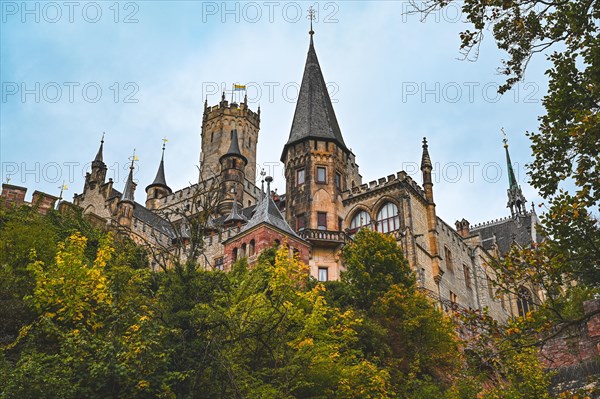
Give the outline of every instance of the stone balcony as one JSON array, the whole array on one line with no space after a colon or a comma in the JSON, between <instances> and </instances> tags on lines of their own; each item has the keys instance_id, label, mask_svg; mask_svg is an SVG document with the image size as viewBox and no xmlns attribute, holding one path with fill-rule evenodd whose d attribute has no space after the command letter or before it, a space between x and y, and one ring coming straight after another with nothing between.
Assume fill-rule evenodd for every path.
<instances>
[{"instance_id":1,"label":"stone balcony","mask_svg":"<svg viewBox=\"0 0 600 399\"><path fill-rule=\"evenodd\" d=\"M306 240L314 243L335 245L344 244L352 239L344 232L340 231L320 230L316 229L304 229L296 233L301 237Z\"/></svg>"}]
</instances>

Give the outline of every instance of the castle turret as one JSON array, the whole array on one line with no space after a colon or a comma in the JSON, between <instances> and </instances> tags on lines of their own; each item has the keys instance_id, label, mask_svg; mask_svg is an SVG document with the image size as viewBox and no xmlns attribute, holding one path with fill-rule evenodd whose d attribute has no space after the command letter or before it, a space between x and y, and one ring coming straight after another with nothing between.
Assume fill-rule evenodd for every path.
<instances>
[{"instance_id":1,"label":"castle turret","mask_svg":"<svg viewBox=\"0 0 600 399\"><path fill-rule=\"evenodd\" d=\"M256 113L249 109L246 96L241 104L228 103L223 92L220 104L210 107L206 101L205 103L202 125L201 140L200 175L201 180L217 177L220 173L220 158L232 144L233 130L237 131L239 141L238 146L239 151L247 160L246 176L253 184L255 181L257 145L260 126L260 107Z\"/></svg>"},{"instance_id":2,"label":"castle turret","mask_svg":"<svg viewBox=\"0 0 600 399\"><path fill-rule=\"evenodd\" d=\"M136 185L133 181L133 176L135 155L131 159L130 171L124 188L123 193L117 205L117 218L118 224L122 226L127 228L131 228L133 217L133 212L135 207L134 194L135 189Z\"/></svg>"},{"instance_id":3,"label":"castle turret","mask_svg":"<svg viewBox=\"0 0 600 399\"><path fill-rule=\"evenodd\" d=\"M432 257L432 273L435 281L438 285L441 279L442 273L440 265L439 240L437 226L436 206L434 201L433 190L432 172L433 168L428 150L428 146L426 138L423 138L421 168L423 181L423 187L425 194L425 198L427 202L427 216L429 247L430 253Z\"/></svg>"},{"instance_id":4,"label":"castle turret","mask_svg":"<svg viewBox=\"0 0 600 399\"><path fill-rule=\"evenodd\" d=\"M103 160L103 155L104 133L101 140L100 146L96 155L91 165L91 173L86 173L84 192L90 189L95 189L96 186L101 185L105 182L106 175L107 171L107 167Z\"/></svg>"},{"instance_id":5,"label":"castle turret","mask_svg":"<svg viewBox=\"0 0 600 399\"><path fill-rule=\"evenodd\" d=\"M246 157L241 153L238 141L238 134L235 128L231 133L231 139L229 148L226 153L219 158L220 168L221 190L222 197L217 211L222 214L228 214L232 209L234 201L238 204L243 204L244 194L243 186L245 181L245 172L248 161Z\"/></svg>"},{"instance_id":6,"label":"castle turret","mask_svg":"<svg viewBox=\"0 0 600 399\"><path fill-rule=\"evenodd\" d=\"M158 209L161 199L173 193L172 192L171 188L167 185L165 177L164 166L164 161L165 143L163 143L161 159L157 173L153 183L146 187L147 198L146 201L146 207L149 209Z\"/></svg>"},{"instance_id":7,"label":"castle turret","mask_svg":"<svg viewBox=\"0 0 600 399\"><path fill-rule=\"evenodd\" d=\"M520 186L517 182L513 168L508 148L508 141L504 137L503 141L506 155L507 169L509 181L509 187L507 191L508 199L507 206L511 211L511 215L514 217L521 216L525 216L527 212L526 207L527 202L523 194Z\"/></svg>"}]
</instances>

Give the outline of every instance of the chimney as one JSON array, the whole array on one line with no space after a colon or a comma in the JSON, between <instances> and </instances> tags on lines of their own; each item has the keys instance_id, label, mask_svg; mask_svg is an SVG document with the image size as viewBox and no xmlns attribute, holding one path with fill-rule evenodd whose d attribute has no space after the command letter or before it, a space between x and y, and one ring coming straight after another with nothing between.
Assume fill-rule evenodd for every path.
<instances>
[{"instance_id":1,"label":"chimney","mask_svg":"<svg viewBox=\"0 0 600 399\"><path fill-rule=\"evenodd\" d=\"M28 188L7 184L3 184L2 189L1 198L3 203L7 206L19 206L23 204L25 199L25 195Z\"/></svg>"},{"instance_id":2,"label":"chimney","mask_svg":"<svg viewBox=\"0 0 600 399\"><path fill-rule=\"evenodd\" d=\"M470 232L470 224L467 220L463 218L461 221L456 221L455 223L456 229L459 235L464 238L470 237L471 233Z\"/></svg>"},{"instance_id":3,"label":"chimney","mask_svg":"<svg viewBox=\"0 0 600 399\"><path fill-rule=\"evenodd\" d=\"M58 199L58 197L38 191L36 190L33 194L32 199L32 203L31 201L33 207L37 208L38 212L45 214L49 211L48 210L54 209L55 204Z\"/></svg>"}]
</instances>

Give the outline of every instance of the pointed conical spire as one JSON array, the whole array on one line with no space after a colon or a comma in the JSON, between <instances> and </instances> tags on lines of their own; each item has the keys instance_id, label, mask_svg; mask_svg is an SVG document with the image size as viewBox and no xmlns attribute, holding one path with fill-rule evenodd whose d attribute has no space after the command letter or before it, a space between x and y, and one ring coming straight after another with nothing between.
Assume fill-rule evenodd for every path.
<instances>
[{"instance_id":1,"label":"pointed conical spire","mask_svg":"<svg viewBox=\"0 0 600 399\"><path fill-rule=\"evenodd\" d=\"M134 154L131 159L130 171L128 176L122 196L120 202L128 201L134 204L134 196L135 184L133 181L134 162L136 158L135 155L135 149Z\"/></svg>"},{"instance_id":2,"label":"pointed conical spire","mask_svg":"<svg viewBox=\"0 0 600 399\"><path fill-rule=\"evenodd\" d=\"M103 150L104 138L105 134L104 131L102 137L101 141L100 146L93 162L92 161L92 166L98 165L102 165L104 163L103 160Z\"/></svg>"},{"instance_id":3,"label":"pointed conical spire","mask_svg":"<svg viewBox=\"0 0 600 399\"><path fill-rule=\"evenodd\" d=\"M232 208L230 213L226 219L225 218L225 223L234 222L245 222L249 220L242 214L238 211L237 200L235 196L235 190L237 189L233 188L234 198Z\"/></svg>"},{"instance_id":4,"label":"pointed conical spire","mask_svg":"<svg viewBox=\"0 0 600 399\"><path fill-rule=\"evenodd\" d=\"M502 131L504 135L503 141L505 150L509 183L509 187L507 191L508 199L507 207L511 209L511 215L514 217L521 215L525 215L527 212L525 207L527 202L523 194L520 186L518 185L513 168L508 148L508 142L503 127Z\"/></svg>"},{"instance_id":5,"label":"pointed conical spire","mask_svg":"<svg viewBox=\"0 0 600 399\"><path fill-rule=\"evenodd\" d=\"M503 140L506 155L507 169L509 181L509 188L513 188L518 186L517 182L513 168L508 148L508 142L506 138L506 136Z\"/></svg>"},{"instance_id":6,"label":"pointed conical spire","mask_svg":"<svg viewBox=\"0 0 600 399\"><path fill-rule=\"evenodd\" d=\"M423 140L422 148L423 148L421 164L421 171L425 168L432 168L432 165L430 157L428 150L428 146L426 137L424 137Z\"/></svg>"},{"instance_id":7,"label":"pointed conical spire","mask_svg":"<svg viewBox=\"0 0 600 399\"><path fill-rule=\"evenodd\" d=\"M343 139L321 70L314 46L313 37L314 32L311 27L310 42L303 76L289 138L284 148L281 159L284 160L288 147L293 144L310 138L336 142L344 151L348 151Z\"/></svg>"},{"instance_id":8,"label":"pointed conical spire","mask_svg":"<svg viewBox=\"0 0 600 399\"><path fill-rule=\"evenodd\" d=\"M245 156L243 156L240 150L238 139L238 135L237 130L235 127L232 132L232 136L230 146L227 152L227 153L222 156L221 155L221 159L225 157L232 156L236 156L242 158L247 165L247 160Z\"/></svg>"},{"instance_id":9,"label":"pointed conical spire","mask_svg":"<svg viewBox=\"0 0 600 399\"><path fill-rule=\"evenodd\" d=\"M164 167L164 156L166 145L166 137L163 141L161 160L160 161L156 176L152 184L146 187L146 193L151 188L156 186L160 186L166 188L170 191L172 190L169 187L166 182Z\"/></svg>"}]
</instances>

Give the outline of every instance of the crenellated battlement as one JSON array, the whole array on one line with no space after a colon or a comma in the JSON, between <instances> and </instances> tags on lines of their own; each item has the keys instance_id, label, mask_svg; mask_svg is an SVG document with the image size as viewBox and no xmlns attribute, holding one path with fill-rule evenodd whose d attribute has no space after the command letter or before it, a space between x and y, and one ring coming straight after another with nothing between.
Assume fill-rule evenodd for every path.
<instances>
[{"instance_id":1,"label":"crenellated battlement","mask_svg":"<svg viewBox=\"0 0 600 399\"><path fill-rule=\"evenodd\" d=\"M394 174L371 181L367 185L366 183L359 186L356 186L346 191L346 198L350 198L377 191L385 187L401 182L410 186L420 194L423 196L425 195L423 188L404 171L400 171Z\"/></svg>"},{"instance_id":2,"label":"crenellated battlement","mask_svg":"<svg viewBox=\"0 0 600 399\"><path fill-rule=\"evenodd\" d=\"M210 107L206 102L203 117L203 124L212 120L213 119L225 116L234 117L241 117L245 118L256 127L259 128L260 124L260 107L257 112L252 111L245 102L237 103L234 102L230 103L226 100L222 100L219 104Z\"/></svg>"}]
</instances>

